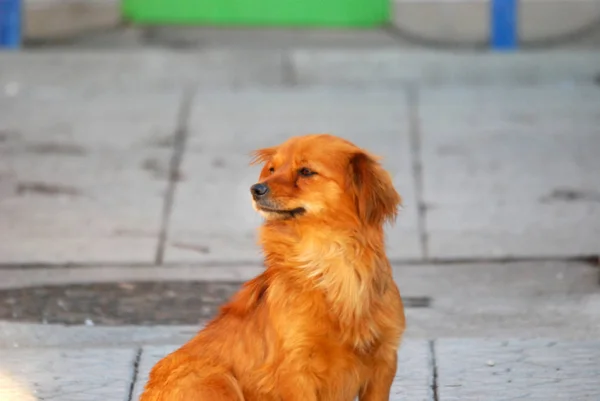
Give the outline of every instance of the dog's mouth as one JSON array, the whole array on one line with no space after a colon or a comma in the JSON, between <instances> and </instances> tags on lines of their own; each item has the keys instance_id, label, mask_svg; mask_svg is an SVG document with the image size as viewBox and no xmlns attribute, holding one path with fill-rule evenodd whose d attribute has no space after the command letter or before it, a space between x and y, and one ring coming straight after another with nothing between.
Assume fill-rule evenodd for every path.
<instances>
[{"instance_id":1,"label":"dog's mouth","mask_svg":"<svg viewBox=\"0 0 600 401\"><path fill-rule=\"evenodd\" d=\"M285 217L293 218L301 215L305 213L306 211L304 208L300 207L292 209L282 209L263 206L257 204L257 209L263 212L276 214Z\"/></svg>"}]
</instances>

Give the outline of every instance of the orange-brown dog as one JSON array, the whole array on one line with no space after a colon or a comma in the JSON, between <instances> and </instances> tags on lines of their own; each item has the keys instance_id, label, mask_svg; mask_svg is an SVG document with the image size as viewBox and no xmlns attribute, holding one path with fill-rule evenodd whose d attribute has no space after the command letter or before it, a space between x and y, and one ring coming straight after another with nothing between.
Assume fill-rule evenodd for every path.
<instances>
[{"instance_id":1,"label":"orange-brown dog","mask_svg":"<svg viewBox=\"0 0 600 401\"><path fill-rule=\"evenodd\" d=\"M260 230L260 242L264 252L266 271L246 283L211 322L185 345L160 361L152 370L140 401L352 401L357 397L362 401L387 401L396 369L398 347L405 327L403 305L385 252L383 224L395 219L401 199L393 186L390 176L372 155L345 140L329 135L310 135L292 138L279 146L255 152L255 162L264 164L258 183L251 187L254 208L266 219Z\"/></svg>"}]
</instances>

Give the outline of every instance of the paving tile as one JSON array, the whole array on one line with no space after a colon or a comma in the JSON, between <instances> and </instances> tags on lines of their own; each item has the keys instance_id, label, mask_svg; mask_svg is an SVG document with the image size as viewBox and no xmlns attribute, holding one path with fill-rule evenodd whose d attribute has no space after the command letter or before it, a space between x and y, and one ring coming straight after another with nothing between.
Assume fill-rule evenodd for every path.
<instances>
[{"instance_id":1,"label":"paving tile","mask_svg":"<svg viewBox=\"0 0 600 401\"><path fill-rule=\"evenodd\" d=\"M417 83L421 85L445 85L468 86L488 85L513 86L527 84L549 84L578 82L587 85L593 81L598 71L593 67L598 64L599 56L593 52L558 52L554 50L531 53L519 52L509 55L497 53L442 52L434 50L425 51L404 49L400 52L390 48L345 48L336 49L294 49L290 56L298 84L304 85L331 85L361 87L399 88L409 82Z\"/></svg>"},{"instance_id":2,"label":"paving tile","mask_svg":"<svg viewBox=\"0 0 600 401\"><path fill-rule=\"evenodd\" d=\"M550 335L568 339L578 339L597 338L600 331L599 319L600 297L597 293L588 295L520 297L493 296L477 298L467 296L451 298L446 296L433 299L431 308L406 308L406 315L408 326L406 336L413 338L444 336L457 336L506 337L511 336L542 337Z\"/></svg>"},{"instance_id":3,"label":"paving tile","mask_svg":"<svg viewBox=\"0 0 600 401\"><path fill-rule=\"evenodd\" d=\"M160 266L133 266L122 264L124 265L97 265L81 267L30 267L23 269L9 269L1 270L2 280L0 284L0 290L6 289L42 286L51 286L90 283L145 282L203 281L216 282L243 282L251 279L264 272L264 267L257 265L239 265L223 267L219 266L176 265Z\"/></svg>"},{"instance_id":4,"label":"paving tile","mask_svg":"<svg viewBox=\"0 0 600 401\"><path fill-rule=\"evenodd\" d=\"M0 54L0 91L5 88L12 93L15 87L21 92L74 90L91 93L142 91L199 85L207 88L272 87L289 84L325 86L399 88L407 82L422 84L479 85L483 84L510 85L574 82L588 84L595 79L600 56L592 50L558 52L554 50L533 53L523 52L507 55L503 54L459 53L398 49L396 37L390 47L390 37L377 32L318 32L314 35L302 31L304 39L296 40L294 32L280 33L274 40L260 33L252 32L232 46L226 32L219 30L212 33L202 32L197 38L202 49L168 49L163 45L171 41L179 45L190 41L178 33L171 38L155 38L159 48L133 49L115 49L113 43L98 51L92 51L54 48L50 51L32 51ZM255 42L268 42L266 47ZM236 31L238 38L243 35Z\"/></svg>"},{"instance_id":5,"label":"paving tile","mask_svg":"<svg viewBox=\"0 0 600 401\"><path fill-rule=\"evenodd\" d=\"M405 340L399 353L398 368L396 378L394 382L390 396L390 400L432 401L431 394L431 371L429 349L428 342L421 340ZM133 399L137 399L143 390L144 385L147 381L150 370L161 358L178 348L178 346L170 345L163 346L154 346L144 347L142 353L138 370L138 379L134 388Z\"/></svg>"},{"instance_id":6,"label":"paving tile","mask_svg":"<svg viewBox=\"0 0 600 401\"><path fill-rule=\"evenodd\" d=\"M424 196L427 207L427 228L429 239L429 256L437 258L542 256L546 257L597 254L600 249L600 172L600 158L596 157L600 144L600 90L592 87L553 87L510 89L502 88L423 90L419 104L424 172Z\"/></svg>"},{"instance_id":7,"label":"paving tile","mask_svg":"<svg viewBox=\"0 0 600 401\"><path fill-rule=\"evenodd\" d=\"M82 51L22 52L17 55L0 54L0 63L3 67L0 73L0 90L4 88L15 88L21 93L37 92L54 93L67 90L94 94L137 92L146 93L150 91L178 88L188 88L194 85L205 87L229 87L277 85L282 83L282 57L279 51L246 50L234 52L221 49L213 49L193 52L169 51L163 48L158 51L148 50L137 51L125 50L106 50L95 52ZM10 93L16 89L7 89Z\"/></svg>"},{"instance_id":8,"label":"paving tile","mask_svg":"<svg viewBox=\"0 0 600 401\"><path fill-rule=\"evenodd\" d=\"M84 350L62 349L22 349L20 350L2 350L2 357L0 361L0 399L10 401L56 400L65 401L103 401L107 400L128 401L130 386L133 375L133 367L137 352L133 349L88 349Z\"/></svg>"},{"instance_id":9,"label":"paving tile","mask_svg":"<svg viewBox=\"0 0 600 401\"><path fill-rule=\"evenodd\" d=\"M38 92L15 97L0 96L0 103L2 138L0 145L4 148L15 148L31 154L53 154L75 156L81 156L91 152L105 151L168 148L172 142L172 137L181 100L181 91L172 90L158 93L143 93L118 95L109 92L100 94L82 94L75 91L67 92Z\"/></svg>"},{"instance_id":10,"label":"paving tile","mask_svg":"<svg viewBox=\"0 0 600 401\"><path fill-rule=\"evenodd\" d=\"M437 381L439 401L517 400L540 401L554 400L559 401L563 400L594 401L600 399L600 341L572 342L545 340L506 340L445 339L436 341L435 349L438 377Z\"/></svg>"},{"instance_id":11,"label":"paving tile","mask_svg":"<svg viewBox=\"0 0 600 401\"><path fill-rule=\"evenodd\" d=\"M285 90L199 94L193 109L190 126L190 135L182 168L183 180L177 189L166 254L166 261L259 260L260 254L255 242L255 231L260 222L259 216L252 210L249 189L258 177L259 167L248 167L249 152L255 149L280 143L291 136L317 132L328 132L345 137L383 157L385 165L394 177L394 183L405 200L405 208L395 227L388 229L388 245L390 258L417 258L421 256L417 232L416 207L410 163L405 97L403 93L352 91Z\"/></svg>"},{"instance_id":12,"label":"paving tile","mask_svg":"<svg viewBox=\"0 0 600 401\"><path fill-rule=\"evenodd\" d=\"M149 96L120 97L118 102L111 96L88 97L80 95L49 97L40 96L15 99L0 98L0 217L0 255L3 263L51 263L109 261L128 262L151 262L154 258L167 179L167 172L180 97L176 92L155 97Z\"/></svg>"},{"instance_id":13,"label":"paving tile","mask_svg":"<svg viewBox=\"0 0 600 401\"><path fill-rule=\"evenodd\" d=\"M420 401L433 401L433 393L430 385L433 383L431 357L428 342L423 340L404 339L398 354L398 366L395 379L392 388L390 396L391 401L411 400Z\"/></svg>"},{"instance_id":14,"label":"paving tile","mask_svg":"<svg viewBox=\"0 0 600 401\"><path fill-rule=\"evenodd\" d=\"M530 337L551 336L566 339L592 339L600 336L600 293L598 289L599 270L595 267L582 263L554 262L527 262L502 264L471 263L463 265L438 265L394 266L394 275L403 297L426 297L431 300L427 307L415 308L406 308L407 324L406 336L414 338L463 337Z\"/></svg>"},{"instance_id":15,"label":"paving tile","mask_svg":"<svg viewBox=\"0 0 600 401\"><path fill-rule=\"evenodd\" d=\"M0 355L2 355L5 349L14 349L16 353L19 349L30 348L71 348L75 349L113 347L134 347L143 345L184 342L197 332L199 326L124 326L112 327L92 325L70 325L23 323L0 321Z\"/></svg>"}]
</instances>

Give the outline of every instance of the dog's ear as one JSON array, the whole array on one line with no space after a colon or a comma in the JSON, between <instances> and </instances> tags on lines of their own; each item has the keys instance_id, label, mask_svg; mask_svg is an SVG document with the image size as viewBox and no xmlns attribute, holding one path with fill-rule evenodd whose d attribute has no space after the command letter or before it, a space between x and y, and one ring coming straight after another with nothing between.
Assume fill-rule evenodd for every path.
<instances>
[{"instance_id":1,"label":"dog's ear","mask_svg":"<svg viewBox=\"0 0 600 401\"><path fill-rule=\"evenodd\" d=\"M383 168L375 157L363 151L359 151L352 155L350 161L350 180L355 201L358 213L361 219L371 225L381 225L387 221L394 222L398 212L398 208L401 204L402 200L400 196L394 188L390 174Z\"/></svg>"},{"instance_id":2,"label":"dog's ear","mask_svg":"<svg viewBox=\"0 0 600 401\"><path fill-rule=\"evenodd\" d=\"M269 148L265 148L256 150L250 153L251 157L250 165L262 164L266 162L271 159L278 149L275 147L271 147Z\"/></svg>"}]
</instances>

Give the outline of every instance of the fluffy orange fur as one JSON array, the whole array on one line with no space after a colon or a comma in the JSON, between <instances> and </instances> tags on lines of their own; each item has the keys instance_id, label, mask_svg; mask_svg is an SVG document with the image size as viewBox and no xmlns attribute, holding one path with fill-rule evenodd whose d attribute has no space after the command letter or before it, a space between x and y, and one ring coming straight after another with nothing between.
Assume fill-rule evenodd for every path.
<instances>
[{"instance_id":1,"label":"fluffy orange fur","mask_svg":"<svg viewBox=\"0 0 600 401\"><path fill-rule=\"evenodd\" d=\"M383 401L389 399L390 388L396 371L397 352L405 326L403 305L385 251L383 226L385 222L395 220L401 200L389 175L374 156L343 139L331 135L321 134L295 137L278 146L255 152L254 162L264 164L259 179L263 194L254 193L253 206L266 219L260 229L260 240L265 256L265 271L245 284L212 321L190 341L154 365L140 401L352 401L357 397L362 401Z\"/></svg>"}]
</instances>

